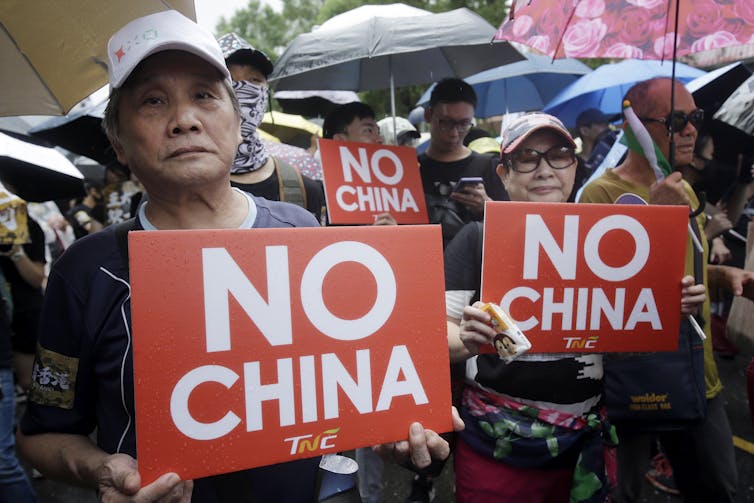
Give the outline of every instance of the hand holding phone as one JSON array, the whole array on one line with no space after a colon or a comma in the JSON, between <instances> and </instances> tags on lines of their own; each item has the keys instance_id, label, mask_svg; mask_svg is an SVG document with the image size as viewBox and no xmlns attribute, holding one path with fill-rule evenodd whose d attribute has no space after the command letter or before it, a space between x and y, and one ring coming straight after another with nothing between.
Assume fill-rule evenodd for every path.
<instances>
[{"instance_id":1,"label":"hand holding phone","mask_svg":"<svg viewBox=\"0 0 754 503\"><path fill-rule=\"evenodd\" d=\"M463 177L458 180L453 189L454 193L455 192L461 191L468 187L472 187L482 183L483 186L483 179L480 177Z\"/></svg>"}]
</instances>

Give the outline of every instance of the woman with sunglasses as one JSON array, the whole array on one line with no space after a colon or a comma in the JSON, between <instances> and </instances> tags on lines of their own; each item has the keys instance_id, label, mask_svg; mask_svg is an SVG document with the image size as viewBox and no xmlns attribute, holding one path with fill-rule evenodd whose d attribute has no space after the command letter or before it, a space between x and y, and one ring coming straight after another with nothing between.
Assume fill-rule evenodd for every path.
<instances>
[{"instance_id":1,"label":"woman with sunglasses","mask_svg":"<svg viewBox=\"0 0 754 503\"><path fill-rule=\"evenodd\" d=\"M479 347L491 343L496 334L488 324L490 315L479 309L482 225L470 222L450 243L445 252L446 302L450 358L464 373L459 409L467 428L458 435L455 453L456 499L459 503L605 501L609 486L604 454L612 444L611 432L600 410L602 387L602 359L601 355L525 354L507 365L497 354L479 354ZM531 113L515 119L502 134L502 158L497 171L512 201L566 203L572 189L577 165L574 141L559 119L543 113Z\"/></svg>"}]
</instances>

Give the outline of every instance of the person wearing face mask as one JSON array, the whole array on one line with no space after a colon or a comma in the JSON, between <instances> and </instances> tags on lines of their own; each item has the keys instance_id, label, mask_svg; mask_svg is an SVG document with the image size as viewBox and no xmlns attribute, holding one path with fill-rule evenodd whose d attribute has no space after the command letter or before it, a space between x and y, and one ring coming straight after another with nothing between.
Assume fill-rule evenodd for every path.
<instances>
[{"instance_id":1,"label":"person wearing face mask","mask_svg":"<svg viewBox=\"0 0 754 503\"><path fill-rule=\"evenodd\" d=\"M306 208L322 223L325 204L323 187L319 182L303 175L294 167L269 154L257 131L267 107L269 96L267 77L272 73L273 65L269 58L235 33L229 33L219 38L218 41L233 81L233 88L241 106L241 132L242 138L231 171L231 185L250 193L270 200L290 202Z\"/></svg>"}]
</instances>

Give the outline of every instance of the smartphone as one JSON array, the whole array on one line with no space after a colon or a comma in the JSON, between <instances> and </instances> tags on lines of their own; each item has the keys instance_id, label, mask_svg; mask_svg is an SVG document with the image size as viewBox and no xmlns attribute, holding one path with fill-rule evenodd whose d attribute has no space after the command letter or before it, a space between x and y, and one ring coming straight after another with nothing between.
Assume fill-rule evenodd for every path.
<instances>
[{"instance_id":1,"label":"smartphone","mask_svg":"<svg viewBox=\"0 0 754 503\"><path fill-rule=\"evenodd\" d=\"M454 187L452 191L459 191L465 188L470 186L474 186L479 184L483 184L483 179L480 177L463 177L458 180Z\"/></svg>"}]
</instances>

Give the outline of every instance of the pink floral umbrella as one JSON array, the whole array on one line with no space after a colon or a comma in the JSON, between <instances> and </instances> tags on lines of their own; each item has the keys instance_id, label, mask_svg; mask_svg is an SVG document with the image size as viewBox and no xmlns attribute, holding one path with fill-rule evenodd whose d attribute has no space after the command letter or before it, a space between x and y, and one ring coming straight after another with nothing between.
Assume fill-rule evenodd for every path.
<instances>
[{"instance_id":1,"label":"pink floral umbrella","mask_svg":"<svg viewBox=\"0 0 754 503\"><path fill-rule=\"evenodd\" d=\"M735 45L754 43L754 1L750 0L530 0L523 5L513 0L508 17L496 32L495 39L520 42L554 58L570 57L577 58L605 57L610 58L663 59L674 60L679 56Z\"/></svg>"},{"instance_id":2,"label":"pink floral umbrella","mask_svg":"<svg viewBox=\"0 0 754 503\"><path fill-rule=\"evenodd\" d=\"M526 0L525 4L519 5L519 0L512 0L509 16L495 33L495 39L522 43L554 58L568 57L579 58L599 57L673 60L671 77L675 78L675 64L679 56L731 46L754 43L754 1L750 0ZM675 100L673 86L671 92L671 110Z\"/></svg>"}]
</instances>

